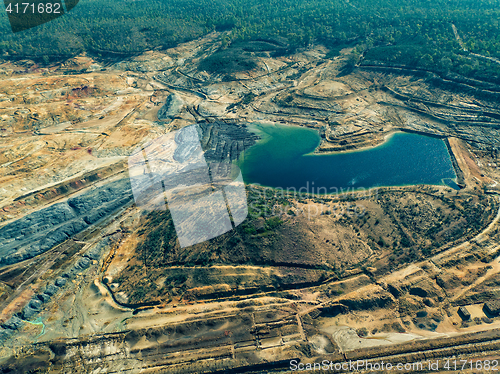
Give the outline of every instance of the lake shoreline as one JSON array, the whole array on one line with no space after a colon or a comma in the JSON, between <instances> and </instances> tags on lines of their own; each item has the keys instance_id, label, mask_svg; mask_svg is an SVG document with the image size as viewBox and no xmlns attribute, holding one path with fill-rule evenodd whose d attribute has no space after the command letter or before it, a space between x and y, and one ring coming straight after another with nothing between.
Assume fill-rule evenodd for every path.
<instances>
[{"instance_id":1,"label":"lake shoreline","mask_svg":"<svg viewBox=\"0 0 500 374\"><path fill-rule=\"evenodd\" d=\"M263 124L255 123L250 126L252 132L258 133L260 139L255 146L250 148L240 166L248 185L258 185L279 190L312 190L313 195L334 195L357 190L365 191L376 187L400 187L422 185L446 186L455 189L447 181L457 184L458 174L444 136L430 136L397 129L385 134L382 142L373 146L338 152L316 152L322 140L317 129L279 124Z\"/></svg>"},{"instance_id":2,"label":"lake shoreline","mask_svg":"<svg viewBox=\"0 0 500 374\"><path fill-rule=\"evenodd\" d=\"M400 133L407 133L430 137L444 140L448 137L445 135L439 135L406 128L394 128L389 131L383 133L383 136L373 141L369 144L358 147L355 145L350 145L333 150L321 150L321 146L323 146L324 139L322 139L322 143L315 149L313 153L319 155L337 154L350 153L372 149L384 144L395 134ZM306 127L313 130L318 130L314 128Z\"/></svg>"}]
</instances>

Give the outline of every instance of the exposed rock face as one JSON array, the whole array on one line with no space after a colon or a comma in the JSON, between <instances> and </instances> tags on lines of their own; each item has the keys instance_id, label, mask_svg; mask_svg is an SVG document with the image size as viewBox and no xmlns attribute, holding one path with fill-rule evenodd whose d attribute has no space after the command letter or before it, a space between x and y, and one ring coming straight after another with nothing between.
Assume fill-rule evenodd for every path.
<instances>
[{"instance_id":1,"label":"exposed rock face","mask_svg":"<svg viewBox=\"0 0 500 374\"><path fill-rule=\"evenodd\" d=\"M95 245L86 253L82 256L77 258L75 263L68 267L63 275L55 279L54 283L48 284L42 293L36 294L23 309L20 313L13 315L10 319L0 326L0 345L4 344L15 332L21 328L25 321L29 321L35 319L37 315L41 312L43 308L60 289L66 284L68 280L73 278L84 271L89 268L93 260L100 258L104 249L107 248L111 241L110 237L106 237Z\"/></svg>"},{"instance_id":2,"label":"exposed rock face","mask_svg":"<svg viewBox=\"0 0 500 374\"><path fill-rule=\"evenodd\" d=\"M70 238L118 209L131 201L132 197L128 179L123 179L73 198L69 198L66 202L55 204L47 208L40 210L0 228L0 265L12 264L35 256L48 250Z\"/></svg>"},{"instance_id":3,"label":"exposed rock face","mask_svg":"<svg viewBox=\"0 0 500 374\"><path fill-rule=\"evenodd\" d=\"M57 283L63 285L66 283L57 282L56 280L56 284L51 284L47 286L43 293L40 294L36 296L41 302L42 303L47 303L51 298L54 295L59 291L59 286L57 286ZM40 308L36 309L39 310L39 309ZM35 300L37 299L32 299Z\"/></svg>"},{"instance_id":4,"label":"exposed rock face","mask_svg":"<svg viewBox=\"0 0 500 374\"><path fill-rule=\"evenodd\" d=\"M439 275L436 279L436 283L441 287L446 290L455 288L461 285L461 282L459 278L455 275L451 273L449 273L443 272L443 273Z\"/></svg>"},{"instance_id":5,"label":"exposed rock face","mask_svg":"<svg viewBox=\"0 0 500 374\"><path fill-rule=\"evenodd\" d=\"M443 287L441 279L443 279L443 275L437 278L437 285L433 281L427 277L420 278L415 280L407 281L400 281L388 284L388 291L394 296L398 298L408 293L409 295L416 296L421 298L425 298L427 303L432 303L436 300L442 300L445 296L442 290L436 285Z\"/></svg>"},{"instance_id":6,"label":"exposed rock face","mask_svg":"<svg viewBox=\"0 0 500 374\"><path fill-rule=\"evenodd\" d=\"M41 309L42 307L42 301L37 298L33 298L25 308L24 308L22 313L23 319L28 320L32 319Z\"/></svg>"},{"instance_id":7,"label":"exposed rock face","mask_svg":"<svg viewBox=\"0 0 500 374\"><path fill-rule=\"evenodd\" d=\"M404 290L402 290L400 286L396 284L389 284L388 286L388 290L393 296L397 298L404 294Z\"/></svg>"},{"instance_id":8,"label":"exposed rock face","mask_svg":"<svg viewBox=\"0 0 500 374\"><path fill-rule=\"evenodd\" d=\"M157 116L160 121L165 121L174 119L178 115L179 115L184 105L183 101L178 95L174 94L170 94L167 98L164 105L159 109Z\"/></svg>"},{"instance_id":9,"label":"exposed rock face","mask_svg":"<svg viewBox=\"0 0 500 374\"><path fill-rule=\"evenodd\" d=\"M437 287L435 285L431 280L425 278L410 286L409 291L410 295L419 296L425 298L437 298L441 301L444 297L443 292Z\"/></svg>"},{"instance_id":10,"label":"exposed rock face","mask_svg":"<svg viewBox=\"0 0 500 374\"><path fill-rule=\"evenodd\" d=\"M339 314L345 314L349 313L349 309L346 305L342 304L338 303L340 304L334 304L320 309L321 313L322 316L327 317L334 317L338 315Z\"/></svg>"},{"instance_id":11,"label":"exposed rock face","mask_svg":"<svg viewBox=\"0 0 500 374\"><path fill-rule=\"evenodd\" d=\"M57 287L61 287L65 285L66 281L66 279L62 277L61 277L57 279L56 278L55 284Z\"/></svg>"},{"instance_id":12,"label":"exposed rock face","mask_svg":"<svg viewBox=\"0 0 500 374\"><path fill-rule=\"evenodd\" d=\"M392 305L395 301L391 294L383 290L379 290L369 294L368 293L347 299L340 300L339 303L346 306L351 310L369 310L379 308L386 308Z\"/></svg>"},{"instance_id":13,"label":"exposed rock face","mask_svg":"<svg viewBox=\"0 0 500 374\"><path fill-rule=\"evenodd\" d=\"M23 322L20 318L16 316L12 316L9 320L2 325L2 326L4 329L15 330L19 329L22 326Z\"/></svg>"},{"instance_id":14,"label":"exposed rock face","mask_svg":"<svg viewBox=\"0 0 500 374\"><path fill-rule=\"evenodd\" d=\"M250 133L246 125L240 125L227 123L222 121L204 122L197 123L201 131L200 138L205 154L205 159L209 162L231 162L237 159L244 150L254 145L259 136Z\"/></svg>"}]
</instances>

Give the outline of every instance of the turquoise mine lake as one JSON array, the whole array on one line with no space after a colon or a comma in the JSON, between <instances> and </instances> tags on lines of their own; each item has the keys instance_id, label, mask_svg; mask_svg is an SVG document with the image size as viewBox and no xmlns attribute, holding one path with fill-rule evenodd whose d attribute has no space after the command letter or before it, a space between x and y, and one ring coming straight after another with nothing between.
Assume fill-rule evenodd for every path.
<instances>
[{"instance_id":1,"label":"turquoise mine lake","mask_svg":"<svg viewBox=\"0 0 500 374\"><path fill-rule=\"evenodd\" d=\"M454 182L456 176L448 150L443 140L411 133L395 133L382 144L376 147L357 151L326 154L313 154L320 141L320 137L317 131L311 129L281 125L273 125L251 124L249 128L262 138L254 146L247 150L239 162L245 182L277 188L306 190L311 193L333 193L348 189L370 188L380 186L394 186L424 184L437 185L446 184L454 188L458 187Z\"/></svg>"}]
</instances>

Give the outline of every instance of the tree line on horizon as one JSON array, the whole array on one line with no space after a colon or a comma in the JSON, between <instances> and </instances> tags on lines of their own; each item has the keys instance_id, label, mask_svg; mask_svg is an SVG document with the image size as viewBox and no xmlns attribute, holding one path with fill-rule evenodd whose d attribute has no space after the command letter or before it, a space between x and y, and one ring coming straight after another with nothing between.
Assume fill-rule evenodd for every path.
<instances>
[{"instance_id":1,"label":"tree line on horizon","mask_svg":"<svg viewBox=\"0 0 500 374\"><path fill-rule=\"evenodd\" d=\"M333 54L344 46L356 46L354 53L373 63L421 68L438 72L451 72L485 81L500 83L500 64L472 56L461 48L456 40L451 24L456 26L467 49L471 52L500 59L500 35L499 31L500 9L495 0L464 0L456 1L434 0L309 0L305 1L289 0L152 0L130 1L82 0L71 12L53 21L33 29L15 34L11 32L6 14L0 18L0 57L16 59L29 58L45 62L64 59L85 51L98 57L111 53L126 55L153 49L165 49L214 31L230 31L225 46L238 42L259 39L275 39L286 40L290 51L319 42L331 50Z\"/></svg>"}]
</instances>

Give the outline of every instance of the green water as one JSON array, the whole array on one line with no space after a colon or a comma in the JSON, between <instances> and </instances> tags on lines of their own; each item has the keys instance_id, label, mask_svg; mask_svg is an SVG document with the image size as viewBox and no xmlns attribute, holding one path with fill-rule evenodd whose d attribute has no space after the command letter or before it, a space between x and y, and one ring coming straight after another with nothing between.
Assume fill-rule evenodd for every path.
<instances>
[{"instance_id":1,"label":"green water","mask_svg":"<svg viewBox=\"0 0 500 374\"><path fill-rule=\"evenodd\" d=\"M456 188L454 181L456 176L446 145L441 139L408 133L396 133L385 142L377 147L353 152L316 155L312 153L321 142L317 131L304 128L281 125L270 125L252 124L249 128L262 138L254 146L247 150L239 162L245 183L259 184L270 187L298 190L302 188L301 192L318 193L335 193L351 189L370 188L380 186L394 186L423 184L436 185L446 184Z\"/></svg>"},{"instance_id":2,"label":"green water","mask_svg":"<svg viewBox=\"0 0 500 374\"><path fill-rule=\"evenodd\" d=\"M45 334L45 325L42 320L41 317L37 317L36 320L32 321L25 321L28 323L33 325L40 326L42 327L41 331L34 339L35 342L41 336Z\"/></svg>"}]
</instances>

